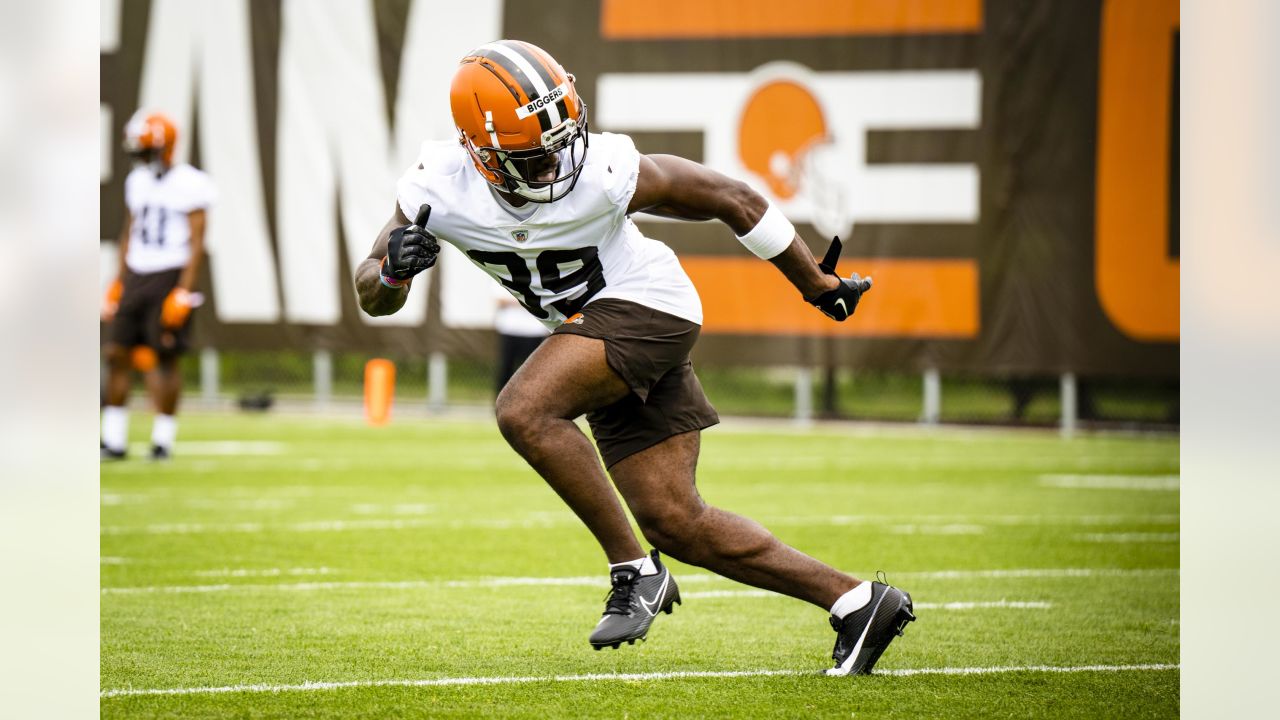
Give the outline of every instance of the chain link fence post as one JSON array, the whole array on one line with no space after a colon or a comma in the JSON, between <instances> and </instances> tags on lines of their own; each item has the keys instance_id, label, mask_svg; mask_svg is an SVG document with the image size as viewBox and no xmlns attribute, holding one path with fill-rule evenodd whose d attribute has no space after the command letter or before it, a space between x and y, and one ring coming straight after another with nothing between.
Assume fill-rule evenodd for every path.
<instances>
[{"instance_id":1,"label":"chain link fence post","mask_svg":"<svg viewBox=\"0 0 1280 720\"><path fill-rule=\"evenodd\" d=\"M937 425L940 419L941 411L941 384L940 373L937 368L927 368L923 374L923 402L921 422L927 425Z\"/></svg>"},{"instance_id":2,"label":"chain link fence post","mask_svg":"<svg viewBox=\"0 0 1280 720\"><path fill-rule=\"evenodd\" d=\"M1065 439L1070 439L1074 436L1077 425L1077 384L1075 374L1068 372L1062 374L1060 378L1060 401L1061 413L1060 428L1061 436Z\"/></svg>"},{"instance_id":3,"label":"chain link fence post","mask_svg":"<svg viewBox=\"0 0 1280 720\"><path fill-rule=\"evenodd\" d=\"M328 407L332 398L334 369L331 352L324 349L318 349L313 352L312 362L313 370L313 400L317 408L322 409Z\"/></svg>"},{"instance_id":4,"label":"chain link fence post","mask_svg":"<svg viewBox=\"0 0 1280 720\"><path fill-rule=\"evenodd\" d=\"M447 404L448 366L447 357L441 352L437 351L430 354L428 365L428 409L433 412L441 412L446 409Z\"/></svg>"},{"instance_id":5,"label":"chain link fence post","mask_svg":"<svg viewBox=\"0 0 1280 720\"><path fill-rule=\"evenodd\" d=\"M201 397L207 403L212 404L217 401L219 390L220 361L217 349L207 346L200 351L200 375Z\"/></svg>"},{"instance_id":6,"label":"chain link fence post","mask_svg":"<svg viewBox=\"0 0 1280 720\"><path fill-rule=\"evenodd\" d=\"M794 420L796 424L804 426L811 424L813 417L813 369L804 365L796 369L794 392Z\"/></svg>"}]
</instances>

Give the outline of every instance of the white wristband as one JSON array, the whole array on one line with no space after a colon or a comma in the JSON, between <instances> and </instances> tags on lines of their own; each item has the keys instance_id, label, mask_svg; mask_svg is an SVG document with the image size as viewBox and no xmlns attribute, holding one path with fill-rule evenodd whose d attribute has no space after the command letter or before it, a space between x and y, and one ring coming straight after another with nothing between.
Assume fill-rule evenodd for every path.
<instances>
[{"instance_id":1,"label":"white wristband","mask_svg":"<svg viewBox=\"0 0 1280 720\"><path fill-rule=\"evenodd\" d=\"M738 237L739 241L756 256L766 260L774 258L789 247L795 235L795 229L783 213L771 203L757 225L746 234Z\"/></svg>"}]
</instances>

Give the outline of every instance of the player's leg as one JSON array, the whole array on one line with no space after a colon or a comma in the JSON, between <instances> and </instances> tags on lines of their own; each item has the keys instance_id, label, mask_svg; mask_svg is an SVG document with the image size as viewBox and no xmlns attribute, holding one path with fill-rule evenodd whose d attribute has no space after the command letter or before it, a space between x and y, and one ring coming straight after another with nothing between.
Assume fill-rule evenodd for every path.
<instances>
[{"instance_id":1,"label":"player's leg","mask_svg":"<svg viewBox=\"0 0 1280 720\"><path fill-rule=\"evenodd\" d=\"M883 652L915 617L910 596L896 588L877 582L860 581L782 543L758 523L706 504L697 492L695 477L700 444L700 431L692 431L674 436L610 465L610 472L647 539L661 551L673 557L743 583L804 599L831 612L830 624L838 635L832 655L835 665L827 675L869 674Z\"/></svg>"},{"instance_id":2,"label":"player's leg","mask_svg":"<svg viewBox=\"0 0 1280 720\"><path fill-rule=\"evenodd\" d=\"M111 341L104 348L104 356L107 366L107 375L105 385L105 404L102 411L101 435L102 457L106 459L118 459L124 457L127 447L128 414L126 406L130 387L132 371L128 349L118 342Z\"/></svg>"},{"instance_id":3,"label":"player's leg","mask_svg":"<svg viewBox=\"0 0 1280 720\"><path fill-rule=\"evenodd\" d=\"M191 316L179 327L166 327L161 320L164 301L178 282L182 270L171 270L149 276L153 288L152 301L148 306L146 327L147 343L155 353L156 366L148 375L148 385L155 412L151 440L151 459L156 460L168 460L172 455L178 428L176 413L182 386L182 381L178 361L188 348Z\"/></svg>"},{"instance_id":4,"label":"player's leg","mask_svg":"<svg viewBox=\"0 0 1280 720\"><path fill-rule=\"evenodd\" d=\"M615 402L629 392L627 385L608 367L603 340L559 333L544 341L507 383L495 402L499 429L514 449L535 469L581 519L600 544L611 564L641 558L644 553L600 464L594 447L573 420L589 410Z\"/></svg>"},{"instance_id":5,"label":"player's leg","mask_svg":"<svg viewBox=\"0 0 1280 720\"><path fill-rule=\"evenodd\" d=\"M707 504L696 489L695 474L700 448L700 431L678 434L615 463L609 471L646 538L662 553L743 583L802 599L827 610L860 581L782 543L759 523Z\"/></svg>"},{"instance_id":6,"label":"player's leg","mask_svg":"<svg viewBox=\"0 0 1280 720\"><path fill-rule=\"evenodd\" d=\"M156 413L153 423L151 442L151 454L153 459L167 459L171 457L177 433L177 421L176 414L182 387L182 380L177 355L172 353L163 353L158 355L158 361L154 370L148 374L148 383Z\"/></svg>"}]
</instances>

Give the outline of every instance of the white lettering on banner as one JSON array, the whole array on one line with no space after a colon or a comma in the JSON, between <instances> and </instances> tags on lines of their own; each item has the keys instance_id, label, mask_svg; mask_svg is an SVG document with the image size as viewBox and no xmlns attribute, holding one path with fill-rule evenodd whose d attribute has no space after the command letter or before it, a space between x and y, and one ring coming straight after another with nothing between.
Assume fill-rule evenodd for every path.
<instances>
[{"instance_id":1,"label":"white lettering on banner","mask_svg":"<svg viewBox=\"0 0 1280 720\"><path fill-rule=\"evenodd\" d=\"M112 175L112 161L114 145L112 135L112 124L113 114L110 106L102 102L100 106L100 183L104 184L108 182Z\"/></svg>"},{"instance_id":2,"label":"white lettering on banner","mask_svg":"<svg viewBox=\"0 0 1280 720\"><path fill-rule=\"evenodd\" d=\"M564 97L567 92L567 84L562 84L551 90L545 95L535 99L526 105L517 108L516 113L518 119L524 119L542 110L548 105Z\"/></svg>"},{"instance_id":3,"label":"white lettering on banner","mask_svg":"<svg viewBox=\"0 0 1280 720\"><path fill-rule=\"evenodd\" d=\"M188 157L193 124L190 109L199 104L202 164L218 188L218 201L210 213L207 240L218 319L224 322L260 323L280 320L275 263L270 244L260 177L247 4L243 0L194 4L183 0L153 0L140 88L140 106L165 111L178 123L178 158Z\"/></svg>"},{"instance_id":4,"label":"white lettering on banner","mask_svg":"<svg viewBox=\"0 0 1280 720\"><path fill-rule=\"evenodd\" d=\"M827 234L847 234L854 222L976 222L979 214L979 173L972 163L942 164L866 164L865 156L866 133L870 130L953 128L970 129L980 126L981 78L976 70L857 72L815 72L794 63L766 64L752 73L663 73L605 74L600 77L594 114L601 126L620 131L703 131L705 164L735 177L756 177L793 222L812 222ZM790 97L801 97L814 106L816 129L810 145L797 151L775 153L765 167L748 168L739 149L744 110L770 82L791 87ZM799 191L787 198L769 190L770 175L775 186L792 177Z\"/></svg>"},{"instance_id":5,"label":"white lettering on banner","mask_svg":"<svg viewBox=\"0 0 1280 720\"><path fill-rule=\"evenodd\" d=\"M395 180L415 159L422 140L452 138L456 133L447 107L448 90L459 56L499 32L501 9L496 0L468 5L465 9L414 3L409 14L396 107L396 143L393 150L385 114L372 5L342 1L290 0L284 6L280 69L280 109L278 145L279 249L292 276L284 286L288 321L312 324L334 324L342 319L339 289L350 292L349 278L338 276L338 238L333 222L336 195L341 212L349 268L364 259L376 234L395 207ZM431 282L450 265L460 264L446 253L437 269L420 277L402 310L384 318L360 317L371 324L415 326L424 322ZM327 44L343 46L344 52L315 52L317 38L331 37L337 28L342 34ZM292 218L307 218L315 232L287 234ZM293 271L303 268L295 284ZM454 300L446 294L446 308Z\"/></svg>"},{"instance_id":6,"label":"white lettering on banner","mask_svg":"<svg viewBox=\"0 0 1280 720\"><path fill-rule=\"evenodd\" d=\"M395 180L379 65L372 3L323 0L286 0L283 7L279 76L279 108L277 146L277 244L282 266L289 275L283 285L286 318L289 322L328 326L342 321L341 292L352 292L349 276L339 268L339 231L334 219L340 216L348 269L353 269L368 255L371 242L395 208ZM360 314L364 320L391 325L419 325L425 317L430 273L418 280L404 307L391 317L376 319Z\"/></svg>"},{"instance_id":7,"label":"white lettering on banner","mask_svg":"<svg viewBox=\"0 0 1280 720\"><path fill-rule=\"evenodd\" d=\"M114 53L118 50L120 41L121 19L121 0L100 0L99 6L100 12L100 52L104 54Z\"/></svg>"},{"instance_id":8,"label":"white lettering on banner","mask_svg":"<svg viewBox=\"0 0 1280 720\"><path fill-rule=\"evenodd\" d=\"M502 0L476 0L465 7L418 2L410 5L395 110L393 147L385 112L371 7L366 3L308 1L285 3L279 78L280 112L277 123L277 226L280 255L288 277L283 284L287 320L311 325L340 322L341 292L351 292L350 279L338 271L337 207L341 207L348 265L353 268L366 255L375 236L395 206L394 179L414 161L423 140L453 138L456 133L446 100L458 57L501 34ZM211 214L208 239L211 272L219 320L234 323L273 323L281 320L280 290L263 201L247 7L245 0L198 4L177 0L153 0L142 74L141 106L166 110L180 126L178 157L189 157L193 106L200 114L202 164L218 185L219 201ZM420 282L403 310L387 318L361 318L378 324L417 325L424 320L431 275L441 275L444 323L465 327L491 326L492 281L465 259L446 249L439 266ZM317 38L342 52L315 53ZM104 49L111 40L108 25L103 27Z\"/></svg>"},{"instance_id":9,"label":"white lettering on banner","mask_svg":"<svg viewBox=\"0 0 1280 720\"><path fill-rule=\"evenodd\" d=\"M410 6L397 95L395 126L398 168L406 168L414 161L423 140L455 138L457 134L447 100L458 60L471 50L502 35L502 0L472 0L466 3L438 3L416 2ZM442 243L442 253L437 267L429 272L440 282L441 320L445 326L460 328L492 328L494 313L493 280L447 243ZM394 190L390 189L381 204L386 205L393 200Z\"/></svg>"}]
</instances>

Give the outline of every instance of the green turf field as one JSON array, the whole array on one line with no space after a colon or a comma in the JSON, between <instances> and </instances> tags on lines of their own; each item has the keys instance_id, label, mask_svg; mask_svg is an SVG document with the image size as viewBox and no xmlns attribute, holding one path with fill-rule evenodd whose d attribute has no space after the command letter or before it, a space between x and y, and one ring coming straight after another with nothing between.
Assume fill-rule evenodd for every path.
<instances>
[{"instance_id":1,"label":"green turf field","mask_svg":"<svg viewBox=\"0 0 1280 720\"><path fill-rule=\"evenodd\" d=\"M359 420L276 416L187 415L175 461L158 465L135 459L102 468L101 704L103 717L672 717L1170 717L1178 715L1179 657L1177 438L1090 437L1064 442L1049 433L855 428L797 430L731 421L705 434L699 485L708 502L752 516L794 546L861 577L885 570L890 581L913 593L919 618L885 653L874 677L824 678L834 637L823 611L791 599L769 596L672 561L685 603L657 620L646 643L595 653L586 642L608 591L602 554L553 492L508 449L491 423L401 419L385 429L366 428ZM134 415L134 440L144 441L150 418Z\"/></svg>"}]
</instances>

